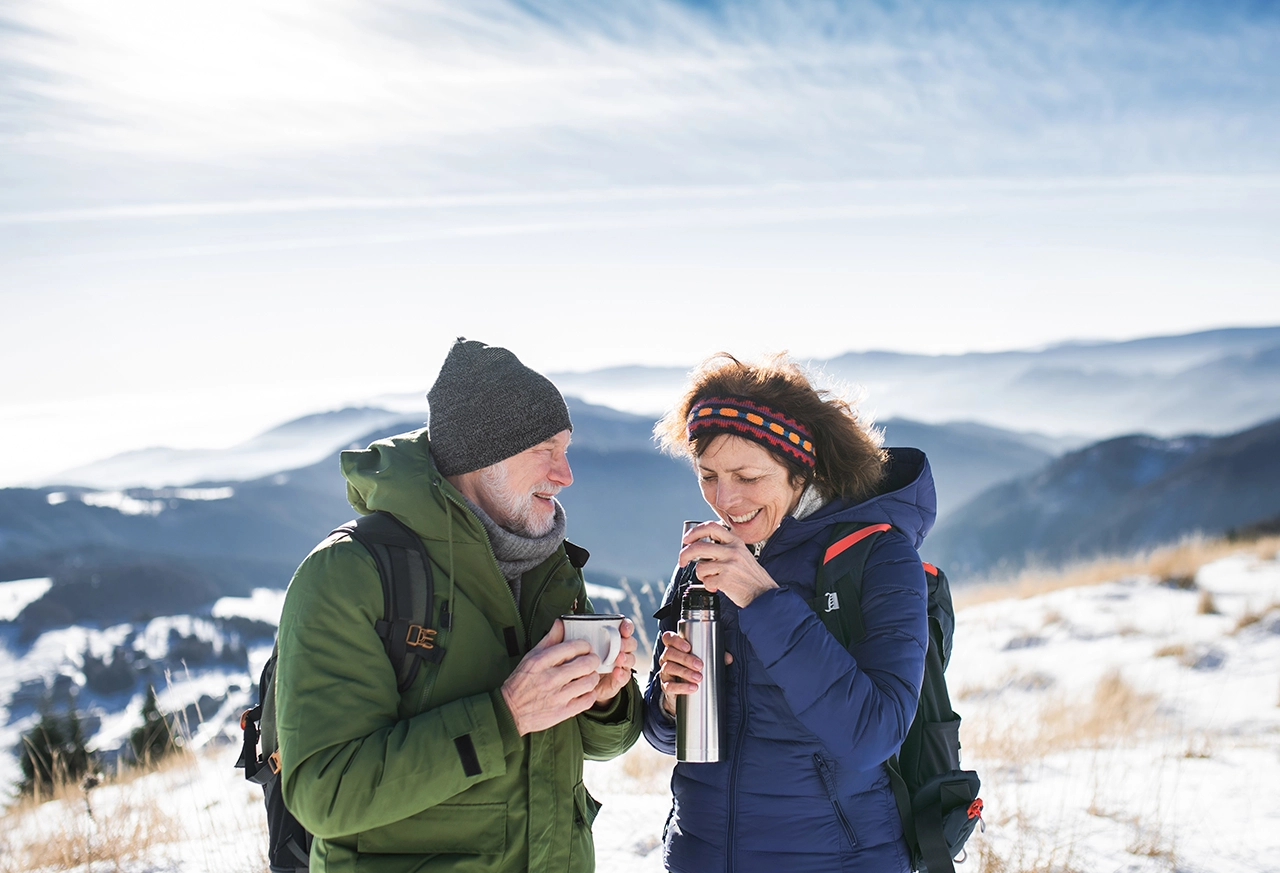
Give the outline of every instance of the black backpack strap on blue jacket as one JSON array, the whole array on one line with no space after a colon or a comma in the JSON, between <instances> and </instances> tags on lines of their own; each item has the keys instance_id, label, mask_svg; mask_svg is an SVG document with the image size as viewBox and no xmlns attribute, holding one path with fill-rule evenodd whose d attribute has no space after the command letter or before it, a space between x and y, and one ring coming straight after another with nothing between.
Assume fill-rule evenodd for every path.
<instances>
[{"instance_id":1,"label":"black backpack strap on blue jacket","mask_svg":"<svg viewBox=\"0 0 1280 873\"><path fill-rule=\"evenodd\" d=\"M437 663L444 657L444 650L436 642L438 631L432 627L434 591L430 561L420 537L390 513L374 512L340 526L333 533L345 533L363 546L373 557L382 581L384 600L384 618L375 624L375 629L381 638L389 658L397 670L398 690L402 693L412 684L422 661ZM450 616L443 612L441 625L447 628Z\"/></svg>"},{"instance_id":2,"label":"black backpack strap on blue jacket","mask_svg":"<svg viewBox=\"0 0 1280 873\"><path fill-rule=\"evenodd\" d=\"M861 596L863 569L872 548L879 535L892 528L889 524L861 525L863 524L838 525L818 570L815 597L809 604L844 648L865 640L866 630L861 608Z\"/></svg>"},{"instance_id":3,"label":"black backpack strap on blue jacket","mask_svg":"<svg viewBox=\"0 0 1280 873\"><path fill-rule=\"evenodd\" d=\"M952 709L944 673L950 657L955 622L949 582L941 570L926 562L924 567L928 589L928 638L923 679L917 710L899 752L886 762L915 871L931 873L955 873L953 859L962 853L965 842L981 821L980 781L976 772L960 769L959 717ZM818 570L815 598L809 602L828 630L847 648L866 639L867 633L861 607L864 567L877 538L892 527L887 524L868 525L854 523L837 526Z\"/></svg>"}]
</instances>

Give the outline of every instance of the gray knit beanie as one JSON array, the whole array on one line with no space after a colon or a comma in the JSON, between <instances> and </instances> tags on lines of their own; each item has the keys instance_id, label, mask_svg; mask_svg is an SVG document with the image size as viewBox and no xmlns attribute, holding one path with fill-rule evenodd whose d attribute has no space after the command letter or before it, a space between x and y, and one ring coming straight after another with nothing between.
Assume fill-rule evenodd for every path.
<instances>
[{"instance_id":1,"label":"gray knit beanie","mask_svg":"<svg viewBox=\"0 0 1280 873\"><path fill-rule=\"evenodd\" d=\"M446 476L470 472L494 464L529 448L572 426L567 406L560 392L549 379L523 365L511 351L459 337L450 350L433 386L428 391L430 448L439 471Z\"/></svg>"}]
</instances>

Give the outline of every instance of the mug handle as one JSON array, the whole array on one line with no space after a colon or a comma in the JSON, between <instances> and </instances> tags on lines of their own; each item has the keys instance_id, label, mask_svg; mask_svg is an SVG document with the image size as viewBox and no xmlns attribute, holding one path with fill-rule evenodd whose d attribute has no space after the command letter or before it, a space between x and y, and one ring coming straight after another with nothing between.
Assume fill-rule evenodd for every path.
<instances>
[{"instance_id":1,"label":"mug handle","mask_svg":"<svg viewBox=\"0 0 1280 873\"><path fill-rule=\"evenodd\" d=\"M621 646L621 639L620 630L617 625L609 624L604 627L609 639L609 644L608 653L602 661L598 672L610 672L616 664L616 658L620 654ZM606 668L606 664L611 665Z\"/></svg>"}]
</instances>

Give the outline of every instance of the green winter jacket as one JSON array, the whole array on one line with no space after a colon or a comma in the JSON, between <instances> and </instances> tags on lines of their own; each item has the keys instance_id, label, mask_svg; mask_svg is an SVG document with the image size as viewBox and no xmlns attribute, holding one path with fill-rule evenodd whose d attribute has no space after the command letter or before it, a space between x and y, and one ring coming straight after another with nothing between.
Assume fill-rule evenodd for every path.
<instances>
[{"instance_id":1,"label":"green winter jacket","mask_svg":"<svg viewBox=\"0 0 1280 873\"><path fill-rule=\"evenodd\" d=\"M374 443L368 450L342 453L350 501L360 513L388 510L422 537L433 565L436 617L446 600L454 621L436 637L446 654L438 665L423 663L412 686L402 696L374 623L383 617L382 588L371 556L343 534L329 538L304 559L289 587L279 628L276 703L283 797L292 814L315 836L310 867L320 873L466 871L593 871L595 856L590 827L599 806L583 787L582 761L614 758L632 745L641 731L641 697L633 678L606 711L589 711L548 730L521 737L499 691L501 684L562 613L591 611L580 567L586 552L564 543L548 561L523 575L519 608L494 559L485 530L455 488L433 466L425 429ZM519 652L508 652L512 636Z\"/></svg>"}]
</instances>

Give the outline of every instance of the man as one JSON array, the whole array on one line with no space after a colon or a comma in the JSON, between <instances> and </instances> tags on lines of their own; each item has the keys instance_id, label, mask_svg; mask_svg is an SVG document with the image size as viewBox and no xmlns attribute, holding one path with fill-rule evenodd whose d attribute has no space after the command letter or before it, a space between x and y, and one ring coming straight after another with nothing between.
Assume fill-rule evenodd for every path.
<instances>
[{"instance_id":1,"label":"man","mask_svg":"<svg viewBox=\"0 0 1280 873\"><path fill-rule=\"evenodd\" d=\"M584 640L565 642L561 614L590 611L581 570L587 552L564 540L565 514L555 495L573 481L566 455L572 426L564 400L552 383L503 349L460 338L452 347L429 394L429 428L378 441L366 450L341 454L350 502L360 513L387 510L422 537L433 566L436 615L447 614L435 641L446 653L438 664L424 663L404 695L373 625L383 617L382 590L371 555L344 535L332 536L306 557L290 584L280 625L276 702L283 796L289 809L315 837L310 858L312 871L591 871L595 865L590 825L599 807L582 785L582 761L615 757L631 746L641 730L641 698L632 674L636 645L631 622L624 622L622 652L611 672L597 673L598 660Z\"/></svg>"}]
</instances>

